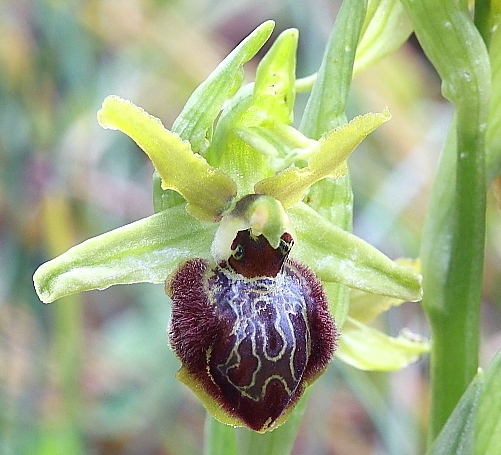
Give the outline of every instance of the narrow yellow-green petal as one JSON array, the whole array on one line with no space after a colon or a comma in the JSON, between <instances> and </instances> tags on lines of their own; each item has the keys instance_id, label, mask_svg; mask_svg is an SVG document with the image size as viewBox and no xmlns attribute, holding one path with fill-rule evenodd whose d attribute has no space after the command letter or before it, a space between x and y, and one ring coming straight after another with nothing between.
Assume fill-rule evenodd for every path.
<instances>
[{"instance_id":1,"label":"narrow yellow-green petal","mask_svg":"<svg viewBox=\"0 0 501 455\"><path fill-rule=\"evenodd\" d=\"M262 180L255 185L255 192L269 195L279 200L287 208L300 201L308 188L315 183L327 177L338 177L346 173L345 161L349 155L366 136L391 117L387 109L382 113L371 113L356 117L348 123L322 136L318 142L318 149L311 154L307 167L300 169L296 167L289 168L272 177Z\"/></svg>"},{"instance_id":2,"label":"narrow yellow-green petal","mask_svg":"<svg viewBox=\"0 0 501 455\"><path fill-rule=\"evenodd\" d=\"M236 185L232 180L219 170L210 166L202 156L193 153L188 142L184 141L177 135L165 129L160 120L150 115L141 108L128 101L115 96L109 96L104 100L102 108L98 113L98 122L105 128L120 130L134 140L150 158L162 181L161 185L163 189L171 189L180 193L188 201L187 210L195 217L204 221L218 221L223 213L229 206L236 193Z\"/></svg>"},{"instance_id":3,"label":"narrow yellow-green petal","mask_svg":"<svg viewBox=\"0 0 501 455\"><path fill-rule=\"evenodd\" d=\"M418 360L419 356L429 351L429 342L408 332L404 332L397 337L391 337L375 329L365 325L351 318L348 318L342 328L342 333L338 341L338 346L336 356L344 362L356 368L363 370L391 371L400 369Z\"/></svg>"},{"instance_id":4,"label":"narrow yellow-green petal","mask_svg":"<svg viewBox=\"0 0 501 455\"><path fill-rule=\"evenodd\" d=\"M405 300L368 293L351 288L350 297L349 316L363 323L368 323L370 322L381 313L388 310L394 306L398 306L405 302Z\"/></svg>"}]
</instances>

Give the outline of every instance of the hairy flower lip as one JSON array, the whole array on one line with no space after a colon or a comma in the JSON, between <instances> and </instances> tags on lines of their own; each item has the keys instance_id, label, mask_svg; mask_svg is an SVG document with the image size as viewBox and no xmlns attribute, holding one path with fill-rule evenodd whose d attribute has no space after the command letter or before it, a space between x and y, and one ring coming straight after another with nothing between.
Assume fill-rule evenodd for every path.
<instances>
[{"instance_id":1,"label":"hairy flower lip","mask_svg":"<svg viewBox=\"0 0 501 455\"><path fill-rule=\"evenodd\" d=\"M263 255L253 254L242 264L244 268L267 270L262 258L267 258L274 253L286 259L275 277L263 275L250 278L236 271L225 262L219 265L198 258L185 261L166 282L166 291L172 301L172 316L169 333L171 347L183 365L177 377L195 392L209 412L223 422L235 425L243 425L259 432L267 431L281 424L309 384L323 372L333 355L336 344L336 327L328 310L327 301L320 282L307 267L286 258L289 250L275 249L262 236L258 248L272 250ZM250 230L240 232L235 241L243 245L243 253L233 259L240 262L255 241Z\"/></svg>"}]
</instances>

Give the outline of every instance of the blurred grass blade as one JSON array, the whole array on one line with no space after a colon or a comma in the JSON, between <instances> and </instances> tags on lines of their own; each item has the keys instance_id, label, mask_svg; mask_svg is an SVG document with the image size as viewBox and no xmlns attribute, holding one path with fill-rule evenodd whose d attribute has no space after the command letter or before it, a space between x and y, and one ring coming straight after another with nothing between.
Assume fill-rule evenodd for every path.
<instances>
[{"instance_id":1,"label":"blurred grass blade","mask_svg":"<svg viewBox=\"0 0 501 455\"><path fill-rule=\"evenodd\" d=\"M461 398L435 441L426 455L473 455L473 439L474 417L482 389L483 381L483 374L478 372ZM493 453L500 454L499 450Z\"/></svg>"},{"instance_id":2,"label":"blurred grass blade","mask_svg":"<svg viewBox=\"0 0 501 455\"><path fill-rule=\"evenodd\" d=\"M491 64L492 91L488 121L486 133L486 150L487 154L486 159L487 177L487 181L491 180L501 173L501 22L499 23L491 38L489 52ZM497 18L501 21L501 13Z\"/></svg>"},{"instance_id":3,"label":"blurred grass blade","mask_svg":"<svg viewBox=\"0 0 501 455\"><path fill-rule=\"evenodd\" d=\"M335 226L324 219L307 205L301 203L288 210L291 223L298 239L291 254L310 266L321 280L341 282L347 286L375 294L390 296L409 301L416 301L421 299L421 276L410 268L397 264L378 250L354 235ZM311 236L309 228L314 225L318 231L318 236Z\"/></svg>"},{"instance_id":4,"label":"blurred grass blade","mask_svg":"<svg viewBox=\"0 0 501 455\"><path fill-rule=\"evenodd\" d=\"M174 190L181 194L187 202L187 209L193 216L205 221L218 221L224 211L229 205L236 194L236 185L232 180L219 170L209 165L205 159L192 151L188 142L184 141L176 134L165 129L160 120L150 115L129 101L120 98L116 96L108 96L104 101L101 109L98 113L98 121L102 127L121 131L131 137L148 156L152 162L161 179L161 186L164 190L169 189Z\"/></svg>"},{"instance_id":5,"label":"blurred grass blade","mask_svg":"<svg viewBox=\"0 0 501 455\"><path fill-rule=\"evenodd\" d=\"M116 284L126 284L142 282L163 283L169 273L173 271L182 260L192 257L209 257L210 253L205 246L211 243L217 225L197 221L187 213L184 206L177 206L159 213L90 239L71 248L61 255L39 267L33 277L36 290L43 303L49 303L61 297L75 293L93 289L103 289ZM199 241L192 242L195 235Z\"/></svg>"},{"instance_id":6,"label":"blurred grass blade","mask_svg":"<svg viewBox=\"0 0 501 455\"><path fill-rule=\"evenodd\" d=\"M475 435L474 439L475 443L473 455L497 455L501 453L501 350L499 350L485 372L484 383L477 410L475 420Z\"/></svg>"}]
</instances>

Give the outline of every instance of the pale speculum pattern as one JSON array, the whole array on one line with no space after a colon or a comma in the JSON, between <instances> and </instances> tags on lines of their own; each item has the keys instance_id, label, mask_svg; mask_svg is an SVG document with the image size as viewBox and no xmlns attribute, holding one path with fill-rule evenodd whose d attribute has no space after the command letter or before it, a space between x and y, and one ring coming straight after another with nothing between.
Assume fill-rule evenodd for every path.
<instances>
[{"instance_id":1,"label":"pale speculum pattern","mask_svg":"<svg viewBox=\"0 0 501 455\"><path fill-rule=\"evenodd\" d=\"M286 406L296 390L307 364L310 348L310 335L305 296L295 269L291 268L285 263L283 269L274 277L262 277L247 279L226 268L218 267L208 281L209 299L215 306L215 312L224 327L224 339L219 340L218 353L212 352L209 361L210 373L227 398L242 396L257 402L262 401L269 392L275 394L272 401L278 402L280 411Z\"/></svg>"}]
</instances>

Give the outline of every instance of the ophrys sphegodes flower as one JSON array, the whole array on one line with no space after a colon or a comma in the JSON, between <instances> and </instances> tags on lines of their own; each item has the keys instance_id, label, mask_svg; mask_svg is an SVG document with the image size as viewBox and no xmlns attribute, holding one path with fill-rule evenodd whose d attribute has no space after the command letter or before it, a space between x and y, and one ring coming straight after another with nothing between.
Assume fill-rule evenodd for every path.
<instances>
[{"instance_id":1,"label":"ophrys sphegodes flower","mask_svg":"<svg viewBox=\"0 0 501 455\"><path fill-rule=\"evenodd\" d=\"M237 231L231 245L231 255L219 263L198 258L185 261L167 282L166 289L172 300L172 316L169 333L170 345L184 366L177 376L186 384L207 404L207 396L224 409L228 423L238 422L256 431L266 431L284 419L310 383L323 371L334 354L336 330L321 283L307 267L288 257L293 244L292 234L286 232L281 235L277 249L273 248L258 227ZM241 211L241 206L264 196L250 195L242 199L235 210Z\"/></svg>"}]
</instances>

